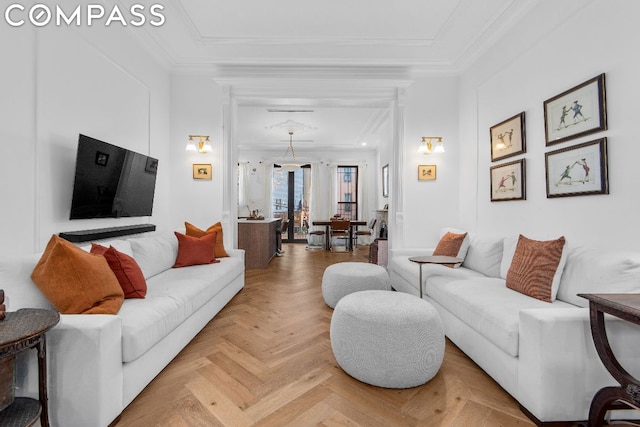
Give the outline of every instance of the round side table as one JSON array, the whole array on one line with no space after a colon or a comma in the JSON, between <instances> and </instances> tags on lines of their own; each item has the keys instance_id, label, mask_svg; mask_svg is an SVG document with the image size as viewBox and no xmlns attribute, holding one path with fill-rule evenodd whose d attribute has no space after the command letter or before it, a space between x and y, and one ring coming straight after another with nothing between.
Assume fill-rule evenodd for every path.
<instances>
[{"instance_id":1,"label":"round side table","mask_svg":"<svg viewBox=\"0 0 640 427\"><path fill-rule=\"evenodd\" d=\"M422 270L422 264L455 264L463 262L463 259L458 258L450 256L416 256L408 258L410 261L419 264L419 297L423 298Z\"/></svg>"},{"instance_id":2,"label":"round side table","mask_svg":"<svg viewBox=\"0 0 640 427\"><path fill-rule=\"evenodd\" d=\"M39 400L21 397L15 398L12 403L0 412L0 426L8 425L15 426L31 426L40 416L40 422L43 427L49 427L47 396L46 347L45 333L59 322L59 313L53 310L41 309L21 309L15 312L7 312L5 319L0 321L0 360L7 358L15 359L15 355L25 350L36 348L37 352L39 376ZM9 363L13 364L15 360L10 360Z\"/></svg>"}]
</instances>

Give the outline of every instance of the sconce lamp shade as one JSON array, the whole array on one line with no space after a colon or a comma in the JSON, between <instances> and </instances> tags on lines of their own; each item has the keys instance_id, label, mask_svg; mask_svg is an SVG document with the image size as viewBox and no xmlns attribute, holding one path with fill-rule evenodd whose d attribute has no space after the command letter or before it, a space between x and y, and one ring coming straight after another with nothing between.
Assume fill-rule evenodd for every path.
<instances>
[{"instance_id":1,"label":"sconce lamp shade","mask_svg":"<svg viewBox=\"0 0 640 427\"><path fill-rule=\"evenodd\" d=\"M288 171L289 172L293 172L301 168L301 166L297 164L281 164L281 168Z\"/></svg>"}]
</instances>

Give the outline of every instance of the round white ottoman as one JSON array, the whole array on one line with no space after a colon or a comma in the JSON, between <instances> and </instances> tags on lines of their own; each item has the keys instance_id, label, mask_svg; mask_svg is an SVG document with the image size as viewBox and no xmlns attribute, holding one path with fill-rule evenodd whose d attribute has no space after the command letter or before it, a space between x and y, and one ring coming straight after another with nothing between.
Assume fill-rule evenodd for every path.
<instances>
[{"instance_id":1,"label":"round white ottoman","mask_svg":"<svg viewBox=\"0 0 640 427\"><path fill-rule=\"evenodd\" d=\"M360 262L344 262L331 265L325 269L322 280L322 293L325 301L328 306L334 308L340 299L346 295L356 292L366 290L391 290L389 280L389 276L385 268L379 265L375 264Z\"/></svg>"},{"instance_id":2,"label":"round white ottoman","mask_svg":"<svg viewBox=\"0 0 640 427\"><path fill-rule=\"evenodd\" d=\"M441 365L444 355L445 338L441 320L435 308L426 301L409 294L399 292L371 290L354 293L342 298L335 307L330 326L330 339L334 355L338 363L346 373L363 382L376 386L390 388L409 388L424 384L435 376Z\"/></svg>"}]
</instances>

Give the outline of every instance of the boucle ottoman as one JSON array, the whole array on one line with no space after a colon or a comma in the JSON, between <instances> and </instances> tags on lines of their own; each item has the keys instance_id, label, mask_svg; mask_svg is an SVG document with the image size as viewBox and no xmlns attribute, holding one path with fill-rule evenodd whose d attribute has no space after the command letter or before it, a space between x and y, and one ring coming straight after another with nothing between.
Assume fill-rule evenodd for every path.
<instances>
[{"instance_id":1,"label":"boucle ottoman","mask_svg":"<svg viewBox=\"0 0 640 427\"><path fill-rule=\"evenodd\" d=\"M356 292L366 290L391 290L389 280L389 276L385 268L379 265L375 264L360 262L344 262L331 265L325 269L322 280L322 291L324 299L327 305L334 308L338 301L346 295Z\"/></svg>"},{"instance_id":2,"label":"boucle ottoman","mask_svg":"<svg viewBox=\"0 0 640 427\"><path fill-rule=\"evenodd\" d=\"M376 386L391 388L409 388L424 384L435 376L441 365L444 355L445 338L442 323L436 309L426 301L409 294L399 292L371 290L354 293L342 298L335 307L330 326L330 338L334 355L338 363L346 373L363 382Z\"/></svg>"}]
</instances>

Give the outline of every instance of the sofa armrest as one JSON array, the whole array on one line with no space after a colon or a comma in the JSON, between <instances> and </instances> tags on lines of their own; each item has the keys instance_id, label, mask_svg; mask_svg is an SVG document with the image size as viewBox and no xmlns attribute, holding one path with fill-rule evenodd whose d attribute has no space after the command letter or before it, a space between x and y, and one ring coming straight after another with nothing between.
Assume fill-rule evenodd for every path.
<instances>
[{"instance_id":1,"label":"sofa armrest","mask_svg":"<svg viewBox=\"0 0 640 427\"><path fill-rule=\"evenodd\" d=\"M227 253L230 257L234 257L241 258L244 260L245 254L245 250L243 249L239 249L231 248L229 249L225 249Z\"/></svg>"},{"instance_id":2,"label":"sofa armrest","mask_svg":"<svg viewBox=\"0 0 640 427\"><path fill-rule=\"evenodd\" d=\"M587 419L591 401L596 392L603 387L618 384L607 371L596 352L590 329L589 308L570 308L528 309L520 312L519 329L518 401L541 421L579 421ZM636 350L640 345L640 327L607 315L606 323L609 339L614 352L622 365L632 374L640 374L640 355Z\"/></svg>"},{"instance_id":3,"label":"sofa armrest","mask_svg":"<svg viewBox=\"0 0 640 427\"><path fill-rule=\"evenodd\" d=\"M52 426L106 426L120 414L123 408L123 380L122 373L121 318L111 315L61 315L59 324L46 333L48 377L49 412ZM20 354L16 379L16 394L38 398L38 371L35 351L27 351Z\"/></svg>"}]
</instances>

